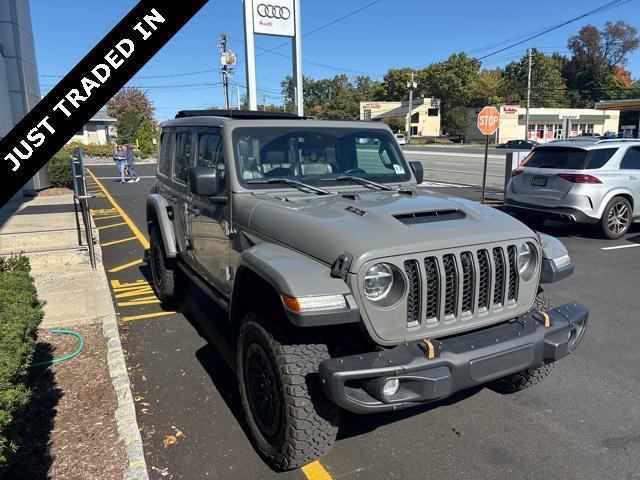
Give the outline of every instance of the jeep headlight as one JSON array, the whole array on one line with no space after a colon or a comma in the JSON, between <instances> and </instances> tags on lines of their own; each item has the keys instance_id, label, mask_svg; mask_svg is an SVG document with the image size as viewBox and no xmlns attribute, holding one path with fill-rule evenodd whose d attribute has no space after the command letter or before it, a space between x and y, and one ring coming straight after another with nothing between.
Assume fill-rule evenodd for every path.
<instances>
[{"instance_id":1,"label":"jeep headlight","mask_svg":"<svg viewBox=\"0 0 640 480\"><path fill-rule=\"evenodd\" d=\"M517 264L518 271L521 276L526 278L530 278L533 271L535 271L536 266L535 264L537 256L536 250L534 245L530 242L526 242L521 245L518 251Z\"/></svg>"},{"instance_id":2,"label":"jeep headlight","mask_svg":"<svg viewBox=\"0 0 640 480\"><path fill-rule=\"evenodd\" d=\"M371 267L366 273L364 279L364 293L367 299L376 302L382 300L388 295L392 288L394 283L394 274L392 268L389 264L380 263Z\"/></svg>"}]
</instances>

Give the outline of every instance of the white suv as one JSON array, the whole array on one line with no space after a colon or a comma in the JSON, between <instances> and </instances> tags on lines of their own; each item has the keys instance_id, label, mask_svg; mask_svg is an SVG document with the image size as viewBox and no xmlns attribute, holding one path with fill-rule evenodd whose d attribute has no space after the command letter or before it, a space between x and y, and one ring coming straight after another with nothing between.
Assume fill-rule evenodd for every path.
<instances>
[{"instance_id":1,"label":"white suv","mask_svg":"<svg viewBox=\"0 0 640 480\"><path fill-rule=\"evenodd\" d=\"M632 222L640 220L640 140L599 140L559 141L536 147L519 168L513 171L505 195L505 208L516 213L525 221L534 224L541 223L546 219L558 219L597 225L605 238L614 239L622 237L628 230Z\"/></svg>"}]
</instances>

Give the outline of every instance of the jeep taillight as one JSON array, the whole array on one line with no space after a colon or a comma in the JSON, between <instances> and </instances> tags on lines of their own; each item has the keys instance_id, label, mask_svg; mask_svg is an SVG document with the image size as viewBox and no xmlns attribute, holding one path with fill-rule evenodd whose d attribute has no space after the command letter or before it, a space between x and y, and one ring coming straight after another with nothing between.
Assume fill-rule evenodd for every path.
<instances>
[{"instance_id":1,"label":"jeep taillight","mask_svg":"<svg viewBox=\"0 0 640 480\"><path fill-rule=\"evenodd\" d=\"M558 176L572 183L587 184L601 184L602 182L596 177L591 175L585 174L578 174L562 173L557 175Z\"/></svg>"},{"instance_id":2,"label":"jeep taillight","mask_svg":"<svg viewBox=\"0 0 640 480\"><path fill-rule=\"evenodd\" d=\"M511 178L513 178L524 173L524 170L523 170L519 168L514 170L511 173Z\"/></svg>"}]
</instances>

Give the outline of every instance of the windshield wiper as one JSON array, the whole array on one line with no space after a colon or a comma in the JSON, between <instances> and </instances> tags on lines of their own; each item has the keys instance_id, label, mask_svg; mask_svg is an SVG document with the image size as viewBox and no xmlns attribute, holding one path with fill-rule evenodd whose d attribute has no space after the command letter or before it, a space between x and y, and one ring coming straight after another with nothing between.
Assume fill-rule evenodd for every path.
<instances>
[{"instance_id":1,"label":"windshield wiper","mask_svg":"<svg viewBox=\"0 0 640 480\"><path fill-rule=\"evenodd\" d=\"M319 188L295 180L284 178L270 178L268 179L260 179L246 180L246 184L284 184L292 186L302 191L309 190L320 195L330 195L332 192Z\"/></svg>"},{"instance_id":2,"label":"windshield wiper","mask_svg":"<svg viewBox=\"0 0 640 480\"><path fill-rule=\"evenodd\" d=\"M380 190L389 191L393 190L391 187L360 177L346 175L342 176L339 176L335 178L326 179L326 181L332 180L337 181L351 181L366 187L372 187L376 188Z\"/></svg>"}]
</instances>

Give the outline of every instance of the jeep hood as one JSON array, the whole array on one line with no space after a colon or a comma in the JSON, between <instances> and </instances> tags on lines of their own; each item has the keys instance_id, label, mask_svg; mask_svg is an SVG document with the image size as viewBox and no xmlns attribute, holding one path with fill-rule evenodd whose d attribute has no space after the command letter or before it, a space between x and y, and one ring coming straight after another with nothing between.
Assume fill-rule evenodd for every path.
<instances>
[{"instance_id":1,"label":"jeep hood","mask_svg":"<svg viewBox=\"0 0 640 480\"><path fill-rule=\"evenodd\" d=\"M371 191L337 194L328 196L288 195L279 196L275 194L243 196L239 210L249 213L246 217L240 216L237 220L261 237L267 237L330 264L343 252L353 255L352 271L357 271L364 262L378 258L488 243L517 238L531 237L535 235L528 227L505 213L471 201L439 194L426 190L421 190L412 195L388 191Z\"/></svg>"}]
</instances>

